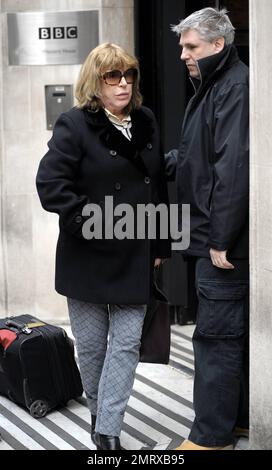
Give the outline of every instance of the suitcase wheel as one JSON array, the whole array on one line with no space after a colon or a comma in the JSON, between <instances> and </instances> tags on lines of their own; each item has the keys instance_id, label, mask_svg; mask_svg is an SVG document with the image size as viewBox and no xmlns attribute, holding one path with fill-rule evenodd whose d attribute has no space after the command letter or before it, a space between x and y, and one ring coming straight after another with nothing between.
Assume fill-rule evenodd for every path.
<instances>
[{"instance_id":1,"label":"suitcase wheel","mask_svg":"<svg viewBox=\"0 0 272 470\"><path fill-rule=\"evenodd\" d=\"M46 401L42 400L35 400L31 405L29 409L31 416L35 418L40 418L44 417L47 413L49 409L48 403Z\"/></svg>"}]
</instances>

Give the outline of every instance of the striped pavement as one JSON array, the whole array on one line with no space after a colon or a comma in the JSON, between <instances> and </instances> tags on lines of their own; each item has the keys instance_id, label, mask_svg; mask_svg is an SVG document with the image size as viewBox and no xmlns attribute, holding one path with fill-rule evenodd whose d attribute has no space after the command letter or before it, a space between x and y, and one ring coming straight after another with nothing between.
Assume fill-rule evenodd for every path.
<instances>
[{"instance_id":1,"label":"striped pavement","mask_svg":"<svg viewBox=\"0 0 272 470\"><path fill-rule=\"evenodd\" d=\"M128 404L121 435L121 441L123 448L128 450L151 449L159 450L174 449L183 439L187 438L194 416L192 401L194 365L191 338L194 326L190 325L182 326L172 325L171 352L169 365L147 364L141 362L138 366L133 391ZM0 450L83 450L94 449L90 436L90 416L84 396L76 400L71 400L66 407L50 412L46 417L39 419L32 418L28 412L4 397L0 396L0 433L2 437L0 444ZM240 439L237 444L236 449L246 449L248 445L248 440ZM70 328L65 326L66 330L71 337Z\"/></svg>"}]
</instances>

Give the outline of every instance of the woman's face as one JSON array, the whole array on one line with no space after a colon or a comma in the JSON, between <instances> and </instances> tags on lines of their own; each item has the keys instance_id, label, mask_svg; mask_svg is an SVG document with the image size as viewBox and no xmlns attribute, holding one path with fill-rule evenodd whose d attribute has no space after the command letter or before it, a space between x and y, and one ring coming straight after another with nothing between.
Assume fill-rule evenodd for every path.
<instances>
[{"instance_id":1,"label":"woman's face","mask_svg":"<svg viewBox=\"0 0 272 470\"><path fill-rule=\"evenodd\" d=\"M134 69L121 70L113 69L115 70L110 70L103 74L103 78L101 80L101 94L100 98L105 108L106 108L113 114L117 116L124 115L123 111L131 100L133 83L137 75L137 71Z\"/></svg>"}]
</instances>

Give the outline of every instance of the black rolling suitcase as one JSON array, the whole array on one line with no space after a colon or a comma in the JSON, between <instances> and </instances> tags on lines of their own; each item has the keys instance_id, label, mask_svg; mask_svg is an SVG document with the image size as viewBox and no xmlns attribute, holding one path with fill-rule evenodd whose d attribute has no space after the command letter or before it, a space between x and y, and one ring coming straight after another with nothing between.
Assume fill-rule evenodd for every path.
<instances>
[{"instance_id":1,"label":"black rolling suitcase","mask_svg":"<svg viewBox=\"0 0 272 470\"><path fill-rule=\"evenodd\" d=\"M82 395L83 390L80 375L75 360L73 343L63 329L43 322L29 315L22 315L11 318L0 319L0 393L18 404L22 405L28 409L33 417L38 418L45 416L48 411L58 406L64 405L71 399Z\"/></svg>"}]
</instances>

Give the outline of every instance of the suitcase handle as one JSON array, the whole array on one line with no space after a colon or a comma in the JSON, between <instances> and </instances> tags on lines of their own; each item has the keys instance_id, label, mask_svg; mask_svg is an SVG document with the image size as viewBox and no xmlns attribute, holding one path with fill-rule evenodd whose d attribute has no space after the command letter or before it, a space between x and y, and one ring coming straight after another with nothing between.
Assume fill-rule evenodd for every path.
<instances>
[{"instance_id":1,"label":"suitcase handle","mask_svg":"<svg viewBox=\"0 0 272 470\"><path fill-rule=\"evenodd\" d=\"M5 325L10 327L14 327L20 331L26 334L31 334L32 332L33 331L24 324L21 324L13 320L7 320L5 323Z\"/></svg>"}]
</instances>

